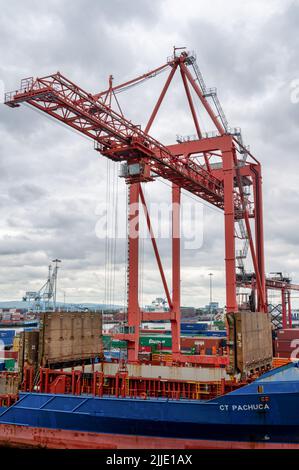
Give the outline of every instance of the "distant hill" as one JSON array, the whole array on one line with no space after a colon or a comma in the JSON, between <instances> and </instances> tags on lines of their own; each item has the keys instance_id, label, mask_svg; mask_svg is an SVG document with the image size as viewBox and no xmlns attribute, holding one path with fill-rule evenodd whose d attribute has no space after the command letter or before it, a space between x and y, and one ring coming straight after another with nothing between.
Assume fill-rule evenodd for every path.
<instances>
[{"instance_id":1,"label":"distant hill","mask_svg":"<svg viewBox=\"0 0 299 470\"><path fill-rule=\"evenodd\" d=\"M57 307L60 308L72 309L76 306L81 309L88 308L92 309L105 310L107 309L112 310L117 310L123 307L116 305L109 305L93 303L66 303L66 304L59 302L57 302ZM11 301L0 301L0 308L23 309L29 308L30 307L30 303L26 301L21 301L13 300Z\"/></svg>"}]
</instances>

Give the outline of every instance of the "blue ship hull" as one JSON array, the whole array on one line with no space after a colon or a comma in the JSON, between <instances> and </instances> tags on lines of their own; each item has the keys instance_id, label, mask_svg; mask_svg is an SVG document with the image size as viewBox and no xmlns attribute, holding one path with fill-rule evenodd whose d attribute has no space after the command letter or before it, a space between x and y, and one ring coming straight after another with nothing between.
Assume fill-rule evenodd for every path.
<instances>
[{"instance_id":1,"label":"blue ship hull","mask_svg":"<svg viewBox=\"0 0 299 470\"><path fill-rule=\"evenodd\" d=\"M123 446L126 441L129 447L149 447L146 443L161 442L161 448L173 448L180 442L179 448L190 447L218 447L227 447L227 442L236 443L238 447L299 447L299 367L295 364L291 364L267 373L254 382L235 391L209 401L117 398L29 393L22 393L18 402L0 413L0 439L18 443L16 436L19 429L37 435L39 429L44 433L59 430L61 437L65 431L69 437L80 433L92 436L100 447Z\"/></svg>"}]
</instances>

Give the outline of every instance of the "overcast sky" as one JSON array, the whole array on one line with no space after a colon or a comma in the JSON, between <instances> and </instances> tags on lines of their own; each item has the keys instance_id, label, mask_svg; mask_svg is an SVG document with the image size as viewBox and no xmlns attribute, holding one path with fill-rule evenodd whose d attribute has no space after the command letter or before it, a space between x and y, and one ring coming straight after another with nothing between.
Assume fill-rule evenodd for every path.
<instances>
[{"instance_id":1,"label":"overcast sky","mask_svg":"<svg viewBox=\"0 0 299 470\"><path fill-rule=\"evenodd\" d=\"M198 64L208 86L216 86L230 125L242 127L244 140L262 163L263 173L266 270L289 273L294 281L299 283L298 149L299 103L291 101L292 83L299 78L298 49L299 1L277 0L248 1L162 0L105 0L91 1L76 0L22 1L1 2L0 29L0 77L6 92L18 88L21 79L30 76L42 76L59 71L90 92L95 93L106 88L109 74L113 74L115 84L124 81L164 63L172 53L173 45L184 46L196 52ZM126 189L124 181L117 178L118 167L94 151L92 142L24 106L14 110L0 105L0 256L0 300L20 299L25 291L39 289L46 278L48 262L58 256L62 261L58 285L58 299L69 301L101 302L107 300L123 304L125 292L125 239L110 242L110 263L115 259L115 268L107 276L107 242L98 236L97 227L102 216L101 211L108 198L117 200L120 227L125 224L125 207ZM224 305L224 263L223 214L196 201L200 222L196 228L202 236L202 242L197 249L182 251L182 304L199 306L209 302L209 272L213 273L213 299ZM181 83L176 80L150 134L167 144L175 143L176 135L194 133ZM134 123L144 126L166 77L163 73L157 78L118 96L124 112ZM141 257L143 294L140 302L147 303L163 293L149 241L141 242ZM149 202L170 201L169 188L162 182L146 184L145 192ZM166 238L158 240L168 278L171 264L169 242ZM116 211L107 218L112 235ZM109 293L105 292L105 271L109 282ZM186 205L191 198L184 196Z\"/></svg>"}]
</instances>

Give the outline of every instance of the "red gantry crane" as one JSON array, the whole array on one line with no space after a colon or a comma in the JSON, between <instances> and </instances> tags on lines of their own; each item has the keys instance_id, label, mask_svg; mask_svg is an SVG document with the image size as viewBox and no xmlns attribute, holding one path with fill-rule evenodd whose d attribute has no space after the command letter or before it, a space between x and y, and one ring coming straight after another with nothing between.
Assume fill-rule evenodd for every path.
<instances>
[{"instance_id":1,"label":"red gantry crane","mask_svg":"<svg viewBox=\"0 0 299 470\"><path fill-rule=\"evenodd\" d=\"M123 162L122 175L129 185L128 232L128 270L127 277L128 299L127 325L119 331L118 337L128 342L128 362L138 362L139 332L141 320L170 320L172 329L173 359L179 362L201 362L200 356L181 356L180 351L180 214L181 189L186 190L222 210L224 214L225 236L226 313L238 312L237 286L242 285L253 288L255 300L254 310L267 313L264 254L261 165L243 144L240 130L229 128L215 89L207 89L197 64L194 54L174 48L173 56L163 65L143 75L114 87L110 76L109 89L97 94L88 93L58 72L42 78L27 78L21 81L21 89L6 94L5 103L11 107L16 107L25 102L94 140L96 150L102 155L116 162ZM168 288L141 183L153 181L156 176L169 180L172 184L172 290ZM175 73L180 74L197 135L193 138L178 138L176 144L164 145L150 135L150 130ZM153 312L143 311L139 304L138 293L139 213L142 205L169 307L169 312ZM168 68L169 74L144 130L111 108L111 97L120 91L154 76ZM203 133L200 120L196 111L194 96L201 103L216 130L211 134ZM255 282L242 281L245 272L243 262L249 249L254 272L251 278ZM244 242L242 250L236 251L236 237ZM212 359L218 363L227 360L226 356Z\"/></svg>"}]
</instances>

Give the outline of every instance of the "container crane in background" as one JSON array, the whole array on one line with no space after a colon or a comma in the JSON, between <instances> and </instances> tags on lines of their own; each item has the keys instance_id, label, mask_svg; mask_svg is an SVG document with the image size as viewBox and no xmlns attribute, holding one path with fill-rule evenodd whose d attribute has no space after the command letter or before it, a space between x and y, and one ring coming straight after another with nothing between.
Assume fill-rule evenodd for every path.
<instances>
[{"instance_id":1,"label":"container crane in background","mask_svg":"<svg viewBox=\"0 0 299 470\"><path fill-rule=\"evenodd\" d=\"M55 258L48 267L48 276L47 280L43 285L38 291L27 291L25 295L22 300L29 302L30 308L36 311L56 311L57 280L57 278L60 260Z\"/></svg>"},{"instance_id":2,"label":"container crane in background","mask_svg":"<svg viewBox=\"0 0 299 470\"><path fill-rule=\"evenodd\" d=\"M189 362L200 363L200 356L183 356L180 352L180 212L182 188L224 212L225 242L226 312L231 315L238 311L238 287L250 288L254 300L251 304L253 310L263 313L267 312L266 280L264 262L264 251L261 164L244 145L240 129L230 129L215 89L207 89L197 64L195 54L174 47L173 55L161 66L145 74L121 84L114 86L110 75L109 88L97 94L90 94L58 72L41 78L22 79L20 89L6 94L4 103L13 108L25 102L93 140L95 149L103 156L116 162L122 162L121 175L129 186L128 211L128 258L127 289L128 293L127 322L116 336L128 343L128 362L138 362L139 330L141 321L170 320L172 329L173 358L179 362ZM172 182L172 290L168 286L141 183L152 182L158 176ZM164 145L149 134L173 78L176 73L180 74L196 133L195 138L181 137L173 145ZM139 219L142 206L169 308L169 311L153 312L143 311L139 304ZM123 114L116 98L116 94L157 75L166 70L170 72L144 129L128 120ZM194 95L205 112L214 128L212 133L204 133L195 107ZM254 272L249 276L245 274L244 261L249 250ZM116 99L118 111L111 108L112 96ZM243 244L243 248L237 251L238 240ZM219 362L227 358L216 358Z\"/></svg>"}]
</instances>

